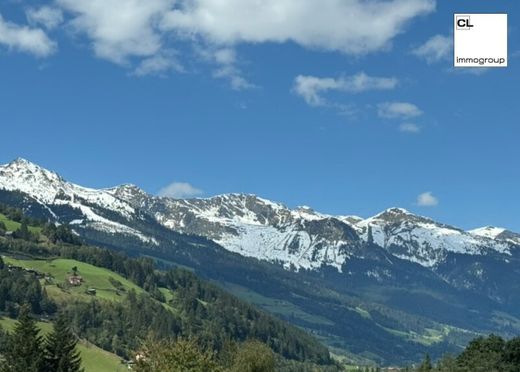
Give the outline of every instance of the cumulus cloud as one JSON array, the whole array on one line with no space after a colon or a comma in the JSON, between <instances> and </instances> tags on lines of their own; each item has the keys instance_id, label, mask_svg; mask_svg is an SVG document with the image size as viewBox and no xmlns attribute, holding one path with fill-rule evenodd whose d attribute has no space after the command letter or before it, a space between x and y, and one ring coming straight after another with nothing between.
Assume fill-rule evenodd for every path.
<instances>
[{"instance_id":1,"label":"cumulus cloud","mask_svg":"<svg viewBox=\"0 0 520 372\"><path fill-rule=\"evenodd\" d=\"M43 6L39 8L31 8L26 11L27 19L30 25L37 26L41 25L50 31L60 25L63 21L63 13L61 9L53 7L47 6Z\"/></svg>"},{"instance_id":2,"label":"cumulus cloud","mask_svg":"<svg viewBox=\"0 0 520 372\"><path fill-rule=\"evenodd\" d=\"M166 50L175 49L178 44L204 45L208 50L215 52L213 74L215 78L226 79L232 88L239 90L253 87L238 66L234 50L239 44L278 43L293 42L305 48L323 51L334 51L350 55L360 55L390 48L393 39L405 30L408 23L415 18L433 12L436 4L435 0L270 0L228 0L224 1L202 0L54 0L53 5L27 10L27 17L30 23L52 29L63 22L64 17L67 29L86 37L96 56L133 69L136 75L176 69L176 64L164 56Z\"/></svg>"},{"instance_id":3,"label":"cumulus cloud","mask_svg":"<svg viewBox=\"0 0 520 372\"><path fill-rule=\"evenodd\" d=\"M163 197L180 198L189 198L199 196L203 194L203 191L195 187L188 183L182 182L174 182L159 190L158 195Z\"/></svg>"},{"instance_id":4,"label":"cumulus cloud","mask_svg":"<svg viewBox=\"0 0 520 372\"><path fill-rule=\"evenodd\" d=\"M357 93L372 90L388 90L393 89L397 86L398 82L397 78L377 77L373 77L362 72L352 76L336 78L323 78L312 76L306 76L300 75L295 78L293 90L295 93L304 99L306 103L312 106L321 106L328 103L321 94L331 91L339 91L349 93Z\"/></svg>"},{"instance_id":5,"label":"cumulus cloud","mask_svg":"<svg viewBox=\"0 0 520 372\"><path fill-rule=\"evenodd\" d=\"M416 134L420 132L421 130L420 126L414 123L412 123L406 122L408 123L404 123L400 124L399 128L399 132L400 131L404 133Z\"/></svg>"},{"instance_id":6,"label":"cumulus cloud","mask_svg":"<svg viewBox=\"0 0 520 372\"><path fill-rule=\"evenodd\" d=\"M378 115L383 118L397 118L406 119L420 116L423 112L415 105L411 103L405 102L386 102L378 105Z\"/></svg>"},{"instance_id":7,"label":"cumulus cloud","mask_svg":"<svg viewBox=\"0 0 520 372\"><path fill-rule=\"evenodd\" d=\"M407 22L415 17L432 12L435 8L435 0L392 0L388 1L374 0L369 2L361 0L324 0L320 1L310 0L265 0L259 1L231 0L225 1L203 0L180 1L178 7L167 12L161 24L164 29L179 32L190 37L197 35L214 44L233 45L240 43L286 42L291 41L308 48L331 51L337 51L347 54L362 54L376 51L388 47L392 39L403 30Z\"/></svg>"},{"instance_id":8,"label":"cumulus cloud","mask_svg":"<svg viewBox=\"0 0 520 372\"><path fill-rule=\"evenodd\" d=\"M453 48L453 36L435 35L428 40L423 44L412 51L413 54L419 57L425 59L429 63L438 62L442 60L448 60L452 56Z\"/></svg>"},{"instance_id":9,"label":"cumulus cloud","mask_svg":"<svg viewBox=\"0 0 520 372\"><path fill-rule=\"evenodd\" d=\"M440 203L439 202L438 198L434 196L432 192L425 192L418 195L417 200L417 204L418 206L427 207L431 207L436 206Z\"/></svg>"},{"instance_id":10,"label":"cumulus cloud","mask_svg":"<svg viewBox=\"0 0 520 372\"><path fill-rule=\"evenodd\" d=\"M234 50L239 44L280 43L291 42L305 48L322 51L334 51L349 55L361 55L390 48L393 40L397 35L405 31L407 24L415 18L433 12L436 4L435 0L254 0L123 0L53 0L52 5L28 10L27 15L30 24L52 29L64 22L68 30L87 39L96 56L133 69L136 75L176 69L176 64L164 56L166 50L177 49L177 44L203 45L209 50L215 52L213 74L215 78L226 79L232 88L238 90L255 86L247 80L238 65ZM48 44L35 53L47 56L55 47L40 29L39 34L33 33L32 38L39 37L41 45ZM35 50L34 41L31 47L28 41L9 42L9 46ZM2 44L7 44L5 30L1 29Z\"/></svg>"},{"instance_id":11,"label":"cumulus cloud","mask_svg":"<svg viewBox=\"0 0 520 372\"><path fill-rule=\"evenodd\" d=\"M0 45L3 45L10 49L28 53L38 57L46 57L54 53L57 48L57 44L49 38L43 30L38 28L32 28L27 26L23 26L4 20L0 14Z\"/></svg>"},{"instance_id":12,"label":"cumulus cloud","mask_svg":"<svg viewBox=\"0 0 520 372\"><path fill-rule=\"evenodd\" d=\"M169 0L57 0L57 4L73 16L70 25L75 32L86 35L91 41L94 52L97 56L119 64L127 64L129 58L134 57L148 58L159 53L162 47L162 32L158 29L158 25L164 13L168 11L176 1Z\"/></svg>"}]
</instances>

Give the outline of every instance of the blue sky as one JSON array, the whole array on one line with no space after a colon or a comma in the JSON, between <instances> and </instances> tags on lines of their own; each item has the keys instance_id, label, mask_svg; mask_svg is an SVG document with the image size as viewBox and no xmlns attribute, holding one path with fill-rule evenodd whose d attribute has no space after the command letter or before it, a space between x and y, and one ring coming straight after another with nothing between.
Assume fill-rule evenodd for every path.
<instances>
[{"instance_id":1,"label":"blue sky","mask_svg":"<svg viewBox=\"0 0 520 372\"><path fill-rule=\"evenodd\" d=\"M208 0L77 0L33 1L13 0L0 3L0 162L5 163L20 156L54 170L74 182L95 188L133 182L149 192L205 196L229 192L252 193L293 206L308 205L324 213L369 216L391 206L399 206L466 228L497 224L520 232L519 208L520 108L518 97L520 50L520 3L505 0L437 1L432 0L348 1L277 0L216 2ZM504 69L456 70L452 69L452 16L454 12L507 12L509 16L509 67Z\"/></svg>"}]
</instances>

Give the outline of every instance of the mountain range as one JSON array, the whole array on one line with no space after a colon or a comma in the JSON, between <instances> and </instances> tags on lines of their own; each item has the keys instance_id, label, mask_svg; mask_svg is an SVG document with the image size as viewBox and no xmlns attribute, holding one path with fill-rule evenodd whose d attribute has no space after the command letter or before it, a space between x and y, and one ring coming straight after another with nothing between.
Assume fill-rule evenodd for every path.
<instances>
[{"instance_id":1,"label":"mountain range","mask_svg":"<svg viewBox=\"0 0 520 372\"><path fill-rule=\"evenodd\" d=\"M425 352L440 353L461 348L473 335L489 332L510 336L520 332L520 234L502 228L489 226L468 231L420 216L401 208L390 208L372 217L336 216L319 213L308 207L289 208L282 204L247 194L226 194L208 198L180 199L154 196L131 184L104 189L92 189L68 182L56 173L23 159L0 166L0 202L20 208L32 216L71 226L75 232L91 243L135 254L155 257L160 265L185 265L236 294L317 335L335 351L355 360L373 360L387 363L416 361Z\"/></svg>"}]
</instances>

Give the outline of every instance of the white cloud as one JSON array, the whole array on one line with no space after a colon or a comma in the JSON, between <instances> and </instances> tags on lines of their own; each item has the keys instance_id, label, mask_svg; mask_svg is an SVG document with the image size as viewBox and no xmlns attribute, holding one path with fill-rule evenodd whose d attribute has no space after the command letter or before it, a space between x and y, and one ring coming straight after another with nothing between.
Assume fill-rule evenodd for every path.
<instances>
[{"instance_id":1,"label":"white cloud","mask_svg":"<svg viewBox=\"0 0 520 372\"><path fill-rule=\"evenodd\" d=\"M4 45L10 49L32 54L38 57L46 57L54 53L57 48L57 44L49 38L43 30L38 28L31 28L27 26L21 26L11 22L5 21L0 14L0 45Z\"/></svg>"},{"instance_id":2,"label":"white cloud","mask_svg":"<svg viewBox=\"0 0 520 372\"><path fill-rule=\"evenodd\" d=\"M175 198L189 198L199 196L203 194L203 191L195 187L188 183L182 182L174 182L158 191L159 196Z\"/></svg>"},{"instance_id":3,"label":"white cloud","mask_svg":"<svg viewBox=\"0 0 520 372\"><path fill-rule=\"evenodd\" d=\"M85 36L91 45L96 56L133 69L135 74L146 74L150 71L174 69L176 65L163 56L166 50L177 48L178 44L204 45L207 49L217 53L212 60L214 77L228 80L231 88L239 90L254 87L245 77L238 65L234 50L239 44L278 43L293 42L305 48L323 51L335 51L351 55L358 55L388 49L396 36L404 31L408 23L416 17L435 11L436 0L228 0L224 1L202 0L55 0L54 4L64 12L68 29ZM28 13L28 19L51 28L61 21L60 14L48 6Z\"/></svg>"},{"instance_id":4,"label":"white cloud","mask_svg":"<svg viewBox=\"0 0 520 372\"><path fill-rule=\"evenodd\" d=\"M295 79L293 90L296 94L300 96L311 106L321 106L327 104L327 101L323 98L322 94L328 91L338 91L350 93L357 93L372 90L388 90L393 89L398 85L398 80L394 78L378 77L373 77L362 72L352 76L336 78L322 78L311 76L298 75Z\"/></svg>"},{"instance_id":5,"label":"white cloud","mask_svg":"<svg viewBox=\"0 0 520 372\"><path fill-rule=\"evenodd\" d=\"M230 48L224 48L218 50L214 53L214 57L217 63L224 65L230 65L235 63L236 61L236 51Z\"/></svg>"},{"instance_id":6,"label":"white cloud","mask_svg":"<svg viewBox=\"0 0 520 372\"><path fill-rule=\"evenodd\" d=\"M400 118L404 119L416 117L420 116L423 112L415 105L411 103L403 102L386 102L378 105L378 115L383 118Z\"/></svg>"},{"instance_id":7,"label":"white cloud","mask_svg":"<svg viewBox=\"0 0 520 372\"><path fill-rule=\"evenodd\" d=\"M440 203L439 202L438 198L433 195L432 192L425 192L418 195L417 200L417 206L430 207L436 206Z\"/></svg>"},{"instance_id":8,"label":"white cloud","mask_svg":"<svg viewBox=\"0 0 520 372\"><path fill-rule=\"evenodd\" d=\"M179 32L188 37L199 36L211 43L219 45L235 45L239 43L255 43L274 42L281 43L291 41L308 48L331 51L337 51L347 54L363 54L387 48L394 37L403 31L406 23L417 16L431 13L435 8L435 0L392 0L388 1L374 0L370 1L356 0L324 0L320 1L310 0L229 0L225 1L203 0L179 1L179 6L169 11L165 16L162 23L164 29Z\"/></svg>"},{"instance_id":9,"label":"white cloud","mask_svg":"<svg viewBox=\"0 0 520 372\"><path fill-rule=\"evenodd\" d=\"M40 25L50 30L55 28L60 25L63 21L63 13L61 9L48 6L43 6L39 8L31 8L26 11L27 20L30 24L34 26Z\"/></svg>"},{"instance_id":10,"label":"white cloud","mask_svg":"<svg viewBox=\"0 0 520 372\"><path fill-rule=\"evenodd\" d=\"M242 71L237 66L237 58L235 50L231 48L222 48L217 50L211 55L214 61L218 66L216 70L212 73L214 77L228 80L232 89L239 91L253 88L256 86L249 82L243 75Z\"/></svg>"},{"instance_id":11,"label":"white cloud","mask_svg":"<svg viewBox=\"0 0 520 372\"><path fill-rule=\"evenodd\" d=\"M442 60L447 60L452 57L453 51L453 36L445 36L440 34L432 37L428 40L422 45L412 51L413 54L419 57L423 58L429 63L438 62Z\"/></svg>"},{"instance_id":12,"label":"white cloud","mask_svg":"<svg viewBox=\"0 0 520 372\"><path fill-rule=\"evenodd\" d=\"M412 123L406 122L408 123L403 123L399 126L399 130L404 133L416 134L420 132L421 130L420 126L414 123Z\"/></svg>"},{"instance_id":13,"label":"white cloud","mask_svg":"<svg viewBox=\"0 0 520 372\"><path fill-rule=\"evenodd\" d=\"M172 70L178 72L185 72L184 68L178 60L174 52L172 51L165 51L165 52L152 56L141 61L135 70L133 74L137 76L144 76L151 75L164 76L167 72Z\"/></svg>"},{"instance_id":14,"label":"white cloud","mask_svg":"<svg viewBox=\"0 0 520 372\"><path fill-rule=\"evenodd\" d=\"M94 51L97 56L119 64L127 64L130 57L142 57L147 58L158 54L162 47L162 33L157 29L158 24L164 13L168 11L176 1L169 0L57 0L57 4L73 15L70 25L76 32L85 34L90 38Z\"/></svg>"}]
</instances>

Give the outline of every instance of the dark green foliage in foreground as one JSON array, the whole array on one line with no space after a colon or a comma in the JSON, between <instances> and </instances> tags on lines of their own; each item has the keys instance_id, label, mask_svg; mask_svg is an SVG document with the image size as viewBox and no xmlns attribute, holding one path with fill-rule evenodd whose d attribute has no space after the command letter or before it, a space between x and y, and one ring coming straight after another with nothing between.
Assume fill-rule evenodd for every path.
<instances>
[{"instance_id":1,"label":"dark green foliage in foreground","mask_svg":"<svg viewBox=\"0 0 520 372\"><path fill-rule=\"evenodd\" d=\"M44 367L46 372L77 372L81 371L81 359L79 353L76 349L77 341L76 337L69 328L68 323L64 316L60 315L55 321L53 331L47 336L44 349Z\"/></svg>"},{"instance_id":2,"label":"dark green foliage in foreground","mask_svg":"<svg viewBox=\"0 0 520 372\"><path fill-rule=\"evenodd\" d=\"M174 342L172 341L148 341L140 352L136 356L137 363L134 369L138 372L153 372L157 371L180 372L188 372L223 371L217 362L215 354L210 352L201 350L195 342L191 340L180 339Z\"/></svg>"},{"instance_id":3,"label":"dark green foliage in foreground","mask_svg":"<svg viewBox=\"0 0 520 372\"><path fill-rule=\"evenodd\" d=\"M238 346L231 369L234 372L267 372L274 371L275 367L275 360L274 355L270 349L263 344L257 341L249 341Z\"/></svg>"},{"instance_id":4,"label":"dark green foliage in foreground","mask_svg":"<svg viewBox=\"0 0 520 372\"><path fill-rule=\"evenodd\" d=\"M68 327L65 319L61 316L57 318L53 332L49 334L45 340L40 335L36 323L30 314L30 305L21 305L18 321L12 334L0 332L0 352L4 360L0 368L1 372L81 372L81 359L76 349L77 339L71 332Z\"/></svg>"},{"instance_id":5,"label":"dark green foliage in foreground","mask_svg":"<svg viewBox=\"0 0 520 372\"><path fill-rule=\"evenodd\" d=\"M18 322L15 327L13 334L8 337L8 344L4 353L4 357L5 361L1 368L2 372L38 372L43 371L43 357L42 340L35 322L30 315L30 306L22 306Z\"/></svg>"},{"instance_id":6,"label":"dark green foliage in foreground","mask_svg":"<svg viewBox=\"0 0 520 372\"><path fill-rule=\"evenodd\" d=\"M428 355L416 371L422 372L432 371L453 372L516 372L520 371L520 337L514 338L508 341L496 335L491 335L488 337L479 337L470 342L470 343L462 353L455 357L451 356L446 356L441 359L435 367L430 363Z\"/></svg>"},{"instance_id":7,"label":"dark green foliage in foreground","mask_svg":"<svg viewBox=\"0 0 520 372\"><path fill-rule=\"evenodd\" d=\"M180 339L175 341L166 341L158 342L148 341L138 354L137 363L135 370L139 372L167 371L174 372L204 372L208 371L221 372L275 372L275 355L265 344L254 340L250 340L240 344L229 344L224 357L200 348L197 343L192 340Z\"/></svg>"}]
</instances>

